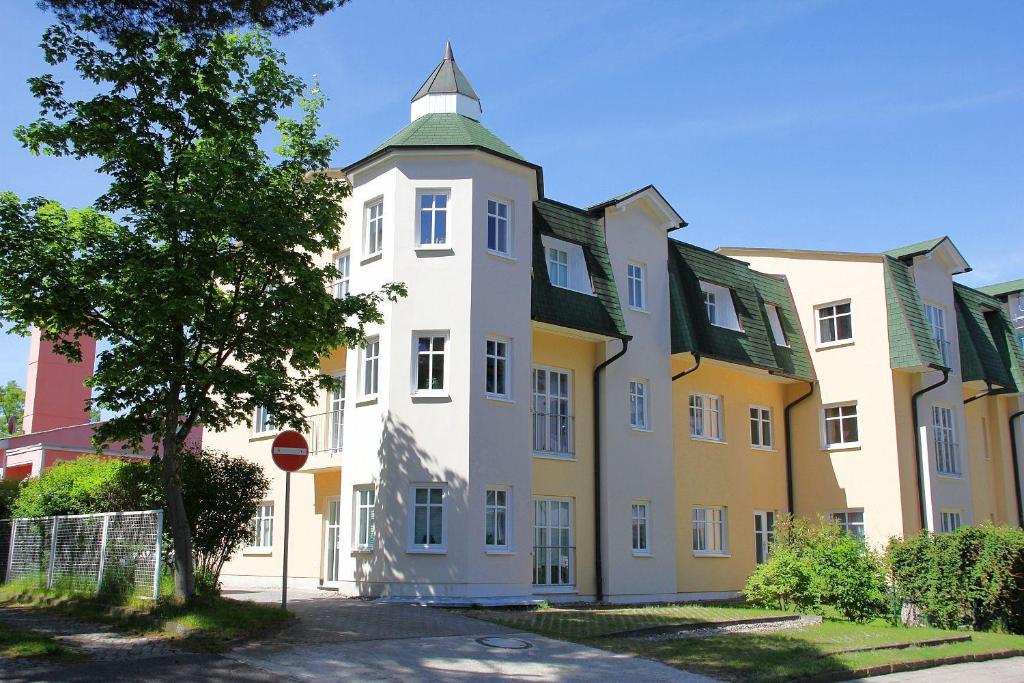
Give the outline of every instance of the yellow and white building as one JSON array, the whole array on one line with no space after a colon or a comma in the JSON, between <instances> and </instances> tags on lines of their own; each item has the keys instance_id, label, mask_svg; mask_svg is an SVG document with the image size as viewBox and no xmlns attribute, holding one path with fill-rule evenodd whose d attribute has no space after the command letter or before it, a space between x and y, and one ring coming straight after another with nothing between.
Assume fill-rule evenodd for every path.
<instances>
[{"instance_id":1,"label":"yellow and white building","mask_svg":"<svg viewBox=\"0 0 1024 683\"><path fill-rule=\"evenodd\" d=\"M411 102L412 122L356 163L335 172L353 189L344 206L348 219L337 251L321 255L339 267L338 294L375 291L388 282L406 282L410 296L383 308L384 322L368 330L364 348L338 350L321 361L322 372L344 377L344 387L310 408L310 462L292 478L290 583L400 599L487 603L595 599L625 602L734 596L769 546L777 514L831 514L875 544L922 527L933 529L987 519L1016 525L1020 484L1014 484L1007 420L1020 405L1021 361L1001 301L951 281L967 265L949 241L894 254L839 254L733 249L712 253L667 236L687 223L652 185L585 208L546 198L541 167L525 159L481 124L481 103L449 49ZM269 459L274 417L260 410L251 424L204 436L204 444L260 461L274 482L254 526L252 542L224 567L226 584L273 585L280 581L284 479ZM912 422L911 394L948 374L948 381L918 398L919 420Z\"/></svg>"}]
</instances>

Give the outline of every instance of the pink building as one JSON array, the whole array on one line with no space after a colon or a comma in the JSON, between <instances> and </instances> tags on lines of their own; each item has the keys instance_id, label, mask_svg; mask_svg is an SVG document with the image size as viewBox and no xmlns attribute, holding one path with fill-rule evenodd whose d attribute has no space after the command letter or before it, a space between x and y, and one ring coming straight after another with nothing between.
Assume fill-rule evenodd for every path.
<instances>
[{"instance_id":1,"label":"pink building","mask_svg":"<svg viewBox=\"0 0 1024 683\"><path fill-rule=\"evenodd\" d=\"M39 474L56 463L95 453L91 439L97 423L90 423L87 403L91 390L83 384L91 374L95 360L96 343L93 338L81 337L82 363L72 363L55 353L51 343L42 340L38 329L32 333L27 378L25 410L21 434L0 440L0 479L22 479ZM153 452L152 441L147 438L139 451L125 447L108 447L101 452L104 456L133 458L146 457ZM202 432L198 427L189 438L189 443L201 446Z\"/></svg>"}]
</instances>

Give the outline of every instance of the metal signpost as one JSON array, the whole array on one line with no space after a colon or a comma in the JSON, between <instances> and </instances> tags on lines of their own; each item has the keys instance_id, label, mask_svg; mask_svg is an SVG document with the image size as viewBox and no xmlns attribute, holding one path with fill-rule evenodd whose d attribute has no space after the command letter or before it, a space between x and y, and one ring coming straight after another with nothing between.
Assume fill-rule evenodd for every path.
<instances>
[{"instance_id":1,"label":"metal signpost","mask_svg":"<svg viewBox=\"0 0 1024 683\"><path fill-rule=\"evenodd\" d=\"M282 609L286 609L287 599L288 555L290 500L290 478L291 472L299 470L306 463L309 452L308 444L304 436L293 430L286 430L277 435L272 444L272 457L276 465L286 473L285 487L283 555L282 586L282 596L281 603Z\"/></svg>"}]
</instances>

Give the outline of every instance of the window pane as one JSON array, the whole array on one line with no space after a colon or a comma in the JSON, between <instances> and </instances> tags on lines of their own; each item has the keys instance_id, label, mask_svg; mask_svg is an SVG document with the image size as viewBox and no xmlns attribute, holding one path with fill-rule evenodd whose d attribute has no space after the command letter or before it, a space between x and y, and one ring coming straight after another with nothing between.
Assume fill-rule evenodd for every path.
<instances>
[{"instance_id":1,"label":"window pane","mask_svg":"<svg viewBox=\"0 0 1024 683\"><path fill-rule=\"evenodd\" d=\"M446 243L446 211L438 211L434 213L435 222L434 229L434 244L442 244ZM443 201L444 197L442 196L438 198Z\"/></svg>"},{"instance_id":2,"label":"window pane","mask_svg":"<svg viewBox=\"0 0 1024 683\"><path fill-rule=\"evenodd\" d=\"M430 516L429 520L430 524L430 538L429 543L433 545L440 544L442 543L442 512L440 507L432 507L430 511Z\"/></svg>"}]
</instances>

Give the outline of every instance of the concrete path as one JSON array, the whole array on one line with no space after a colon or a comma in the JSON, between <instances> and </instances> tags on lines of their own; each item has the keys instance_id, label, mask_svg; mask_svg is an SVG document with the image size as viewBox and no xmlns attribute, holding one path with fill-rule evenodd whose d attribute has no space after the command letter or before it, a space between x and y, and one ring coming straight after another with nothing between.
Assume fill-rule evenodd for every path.
<instances>
[{"instance_id":1,"label":"concrete path","mask_svg":"<svg viewBox=\"0 0 1024 683\"><path fill-rule=\"evenodd\" d=\"M521 632L435 608L382 604L344 598L322 591L289 591L289 607L300 617L297 624L279 637L263 643L251 643L226 654L242 664L296 680L325 680L354 679L376 681L457 681L461 680L604 681L620 679L665 682L708 683L711 679L682 671L655 662ZM227 590L224 596L266 602L280 600L277 591L249 592Z\"/></svg>"},{"instance_id":2,"label":"concrete path","mask_svg":"<svg viewBox=\"0 0 1024 683\"><path fill-rule=\"evenodd\" d=\"M962 683L970 681L982 681L986 683L1024 683L1024 656L1006 659L950 665L915 671L892 674L857 680L884 683Z\"/></svg>"}]
</instances>

